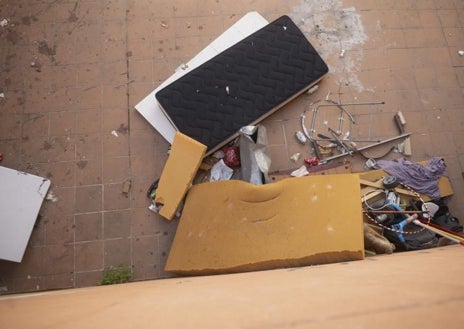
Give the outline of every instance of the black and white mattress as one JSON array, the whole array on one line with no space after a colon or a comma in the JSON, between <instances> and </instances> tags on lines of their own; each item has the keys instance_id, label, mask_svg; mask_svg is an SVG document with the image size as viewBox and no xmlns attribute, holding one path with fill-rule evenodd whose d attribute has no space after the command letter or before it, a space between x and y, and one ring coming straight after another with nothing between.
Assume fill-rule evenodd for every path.
<instances>
[{"instance_id":1,"label":"black and white mattress","mask_svg":"<svg viewBox=\"0 0 464 329\"><path fill-rule=\"evenodd\" d=\"M328 71L327 65L296 25L288 16L282 16L211 59L156 93L156 97L163 110L175 127L184 134L206 145L210 153L235 138L241 127L256 124L277 110L290 100L305 91L320 80Z\"/></svg>"}]
</instances>

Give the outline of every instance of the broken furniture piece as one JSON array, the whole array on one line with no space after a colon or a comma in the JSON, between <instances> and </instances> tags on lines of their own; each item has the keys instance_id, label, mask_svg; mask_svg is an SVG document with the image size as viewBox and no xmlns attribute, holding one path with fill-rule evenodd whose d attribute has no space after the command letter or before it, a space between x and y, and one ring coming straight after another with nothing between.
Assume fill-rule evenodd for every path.
<instances>
[{"instance_id":1,"label":"broken furniture piece","mask_svg":"<svg viewBox=\"0 0 464 329\"><path fill-rule=\"evenodd\" d=\"M0 259L16 262L21 262L42 204L47 195L48 190L51 184L50 180L34 175L0 166L0 207L1 211L0 216Z\"/></svg>"},{"instance_id":2,"label":"broken furniture piece","mask_svg":"<svg viewBox=\"0 0 464 329\"><path fill-rule=\"evenodd\" d=\"M385 177L390 175L387 172L381 169L380 169L358 173L361 181L361 185L363 185L363 182L369 182L373 184L379 185L379 181ZM438 180L439 197L442 198L447 197L453 195L453 191L449 179L445 176L441 176ZM365 186L361 191L362 195L367 195L368 191L377 188L375 187L369 187L366 183ZM420 197L425 201L431 201L431 198L429 196L419 192ZM428 163L428 161L422 161L417 163L425 167ZM407 196L407 194L400 191L399 190L399 194ZM374 197L373 194L370 198Z\"/></svg>"},{"instance_id":3,"label":"broken furniture piece","mask_svg":"<svg viewBox=\"0 0 464 329\"><path fill-rule=\"evenodd\" d=\"M206 151L206 147L200 143L181 133L177 132L174 137L173 144L168 159L160 177L156 191L154 202L158 209L158 213L166 219L171 220L174 216L192 183Z\"/></svg>"},{"instance_id":4,"label":"broken furniture piece","mask_svg":"<svg viewBox=\"0 0 464 329\"><path fill-rule=\"evenodd\" d=\"M309 128L306 127L305 119L307 110L304 110L301 116L301 124L304 135L309 141L312 149L312 153L317 157L320 163L325 163L350 155L358 153L365 157L362 152L363 151L381 145L389 143L401 139L406 139L411 135L402 131L400 135L383 140L377 140L353 139L351 136L352 128L355 123L355 118L343 107L348 106L382 105L386 103L382 101L378 101L359 103L337 103L330 100L331 104L322 104L315 106L312 110L311 120ZM327 128L327 132L317 133L316 124L319 111L320 108L328 108L335 107L339 109L338 124L332 125L327 121L322 122L321 125ZM325 149L330 148L336 145L341 153L327 157L323 157L320 148ZM357 143L371 142L369 144L358 148ZM322 140L330 144L326 146L323 146L319 144ZM410 144L408 144L407 150L410 152Z\"/></svg>"},{"instance_id":5,"label":"broken furniture piece","mask_svg":"<svg viewBox=\"0 0 464 329\"><path fill-rule=\"evenodd\" d=\"M362 212L359 197L360 190L358 174L311 176L287 179L275 183L256 186L242 181L224 181L195 185L191 187L186 198L182 214L166 265L165 270L177 274L198 275L263 270L281 267L301 266L364 259Z\"/></svg>"},{"instance_id":6,"label":"broken furniture piece","mask_svg":"<svg viewBox=\"0 0 464 329\"><path fill-rule=\"evenodd\" d=\"M328 71L327 65L303 34L288 16L282 16L219 54L157 92L156 98L171 123L181 132L207 146L207 156L238 136L239 128L248 125L254 125L273 113L284 105L316 84Z\"/></svg>"}]
</instances>

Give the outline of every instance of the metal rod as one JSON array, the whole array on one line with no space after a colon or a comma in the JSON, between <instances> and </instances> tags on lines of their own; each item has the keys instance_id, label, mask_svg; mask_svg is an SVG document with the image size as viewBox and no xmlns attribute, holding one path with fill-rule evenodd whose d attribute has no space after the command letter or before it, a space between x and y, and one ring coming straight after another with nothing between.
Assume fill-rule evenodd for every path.
<instances>
[{"instance_id":1,"label":"metal rod","mask_svg":"<svg viewBox=\"0 0 464 329\"><path fill-rule=\"evenodd\" d=\"M368 213L391 214L414 214L429 213L426 211L404 211L386 210L363 210L364 213Z\"/></svg>"},{"instance_id":2,"label":"metal rod","mask_svg":"<svg viewBox=\"0 0 464 329\"><path fill-rule=\"evenodd\" d=\"M345 142L369 142L378 143L382 141L380 140L362 140L352 139L354 140L348 139L340 139L340 141ZM320 141L335 142L335 140L329 137L330 138L313 138L314 141Z\"/></svg>"},{"instance_id":3,"label":"metal rod","mask_svg":"<svg viewBox=\"0 0 464 329\"><path fill-rule=\"evenodd\" d=\"M369 102L351 103L341 103L333 102L333 104L324 104L318 105L318 107L322 107L337 106L337 105L344 106L354 106L361 105L359 106L366 105L381 105L386 103L383 101L371 101L373 102Z\"/></svg>"},{"instance_id":4,"label":"metal rod","mask_svg":"<svg viewBox=\"0 0 464 329\"><path fill-rule=\"evenodd\" d=\"M422 227L435 233L450 240L459 244L463 244L463 240L461 240L452 235L442 231L438 229L425 224L420 221L416 219L412 221L415 224Z\"/></svg>"},{"instance_id":5,"label":"metal rod","mask_svg":"<svg viewBox=\"0 0 464 329\"><path fill-rule=\"evenodd\" d=\"M411 135L411 133L405 133L379 142L356 149L358 152L380 145L384 144L403 138L407 137ZM325 163L332 160L348 155L348 153L343 153L334 156L323 159L321 163Z\"/></svg>"}]
</instances>

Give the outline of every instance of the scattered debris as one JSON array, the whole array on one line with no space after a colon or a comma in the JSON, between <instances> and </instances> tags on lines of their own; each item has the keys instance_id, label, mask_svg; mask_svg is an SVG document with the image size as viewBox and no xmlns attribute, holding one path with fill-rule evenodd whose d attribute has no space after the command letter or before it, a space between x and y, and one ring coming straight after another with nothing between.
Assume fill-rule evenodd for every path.
<instances>
[{"instance_id":1,"label":"scattered debris","mask_svg":"<svg viewBox=\"0 0 464 329\"><path fill-rule=\"evenodd\" d=\"M377 164L375 159L370 158L369 157L365 163L364 167L367 169L375 169Z\"/></svg>"},{"instance_id":2,"label":"scattered debris","mask_svg":"<svg viewBox=\"0 0 464 329\"><path fill-rule=\"evenodd\" d=\"M69 13L68 22L73 23L78 21L78 18L76 14L76 10L78 5L78 2L76 2L74 6L73 10L69 11Z\"/></svg>"},{"instance_id":3,"label":"scattered debris","mask_svg":"<svg viewBox=\"0 0 464 329\"><path fill-rule=\"evenodd\" d=\"M39 42L38 43L38 49L39 53L44 55L50 57L51 60L54 61L54 57L56 54L56 46L50 47L46 41L41 41Z\"/></svg>"},{"instance_id":4,"label":"scattered debris","mask_svg":"<svg viewBox=\"0 0 464 329\"><path fill-rule=\"evenodd\" d=\"M307 139L303 133L304 132L298 131L295 134L295 135L297 139L301 144L305 144L307 141Z\"/></svg>"},{"instance_id":5,"label":"scattered debris","mask_svg":"<svg viewBox=\"0 0 464 329\"><path fill-rule=\"evenodd\" d=\"M464 56L464 50L459 50L458 53L460 56Z\"/></svg>"},{"instance_id":6,"label":"scattered debris","mask_svg":"<svg viewBox=\"0 0 464 329\"><path fill-rule=\"evenodd\" d=\"M307 94L310 95L317 91L319 89L319 85L316 85L314 86L307 91Z\"/></svg>"},{"instance_id":7,"label":"scattered debris","mask_svg":"<svg viewBox=\"0 0 464 329\"><path fill-rule=\"evenodd\" d=\"M161 210L162 205L157 206L157 205L153 203L149 205L148 209L153 212L155 213L159 213L160 208Z\"/></svg>"},{"instance_id":8,"label":"scattered debris","mask_svg":"<svg viewBox=\"0 0 464 329\"><path fill-rule=\"evenodd\" d=\"M82 170L83 169L87 166L88 162L89 161L83 160L79 161L76 164L78 168Z\"/></svg>"},{"instance_id":9,"label":"scattered debris","mask_svg":"<svg viewBox=\"0 0 464 329\"><path fill-rule=\"evenodd\" d=\"M124 181L122 185L122 193L127 195L130 191L131 187L131 180L129 179L125 181Z\"/></svg>"},{"instance_id":10,"label":"scattered debris","mask_svg":"<svg viewBox=\"0 0 464 329\"><path fill-rule=\"evenodd\" d=\"M227 95L230 95L230 91L229 86L226 86L225 88Z\"/></svg>"},{"instance_id":11,"label":"scattered debris","mask_svg":"<svg viewBox=\"0 0 464 329\"><path fill-rule=\"evenodd\" d=\"M300 159L301 153L296 153L294 154L289 158L294 162L296 162Z\"/></svg>"},{"instance_id":12,"label":"scattered debris","mask_svg":"<svg viewBox=\"0 0 464 329\"><path fill-rule=\"evenodd\" d=\"M225 164L223 159L221 159L212 167L210 180L211 182L223 180L229 180L232 176L234 172L233 169L232 169Z\"/></svg>"},{"instance_id":13,"label":"scattered debris","mask_svg":"<svg viewBox=\"0 0 464 329\"><path fill-rule=\"evenodd\" d=\"M223 158L225 164L230 167L239 167L241 163L240 162L240 152L238 147L236 146L230 146L225 149L225 155L224 160Z\"/></svg>"},{"instance_id":14,"label":"scattered debris","mask_svg":"<svg viewBox=\"0 0 464 329\"><path fill-rule=\"evenodd\" d=\"M175 70L175 72L182 70L184 70L188 69L189 66L187 64L183 63L180 65Z\"/></svg>"},{"instance_id":15,"label":"scattered debris","mask_svg":"<svg viewBox=\"0 0 464 329\"><path fill-rule=\"evenodd\" d=\"M54 191L49 191L47 194L45 199L48 201L55 202L59 201L58 200L58 197L55 196L53 192Z\"/></svg>"},{"instance_id":16,"label":"scattered debris","mask_svg":"<svg viewBox=\"0 0 464 329\"><path fill-rule=\"evenodd\" d=\"M5 95L2 91L0 94L0 99L5 99Z\"/></svg>"},{"instance_id":17,"label":"scattered debris","mask_svg":"<svg viewBox=\"0 0 464 329\"><path fill-rule=\"evenodd\" d=\"M248 125L250 126L245 126L241 128L240 129L240 133L251 136L252 135L253 135L257 132L258 128L258 126Z\"/></svg>"},{"instance_id":18,"label":"scattered debris","mask_svg":"<svg viewBox=\"0 0 464 329\"><path fill-rule=\"evenodd\" d=\"M345 53L345 49L342 49L339 55L340 58L343 58Z\"/></svg>"},{"instance_id":19,"label":"scattered debris","mask_svg":"<svg viewBox=\"0 0 464 329\"><path fill-rule=\"evenodd\" d=\"M220 160L218 159L223 159L225 157L225 153L221 150L217 150L219 151L216 151L213 155L214 158Z\"/></svg>"},{"instance_id":20,"label":"scattered debris","mask_svg":"<svg viewBox=\"0 0 464 329\"><path fill-rule=\"evenodd\" d=\"M161 21L160 24L161 27L167 29L169 27L168 24L163 21Z\"/></svg>"},{"instance_id":21,"label":"scattered debris","mask_svg":"<svg viewBox=\"0 0 464 329\"><path fill-rule=\"evenodd\" d=\"M42 67L41 63L35 60L31 61L30 65L33 69L34 67L37 72L41 72L41 65Z\"/></svg>"},{"instance_id":22,"label":"scattered debris","mask_svg":"<svg viewBox=\"0 0 464 329\"><path fill-rule=\"evenodd\" d=\"M304 161L309 167L313 166L317 166L319 163L319 159L316 157L311 157L309 158L305 158Z\"/></svg>"},{"instance_id":23,"label":"scattered debris","mask_svg":"<svg viewBox=\"0 0 464 329\"><path fill-rule=\"evenodd\" d=\"M117 133L126 134L127 134L128 130L129 130L128 126L123 123L121 123L119 127L116 131Z\"/></svg>"},{"instance_id":24,"label":"scattered debris","mask_svg":"<svg viewBox=\"0 0 464 329\"><path fill-rule=\"evenodd\" d=\"M0 27L6 27L8 24L8 20L6 19L4 19L0 21Z\"/></svg>"},{"instance_id":25,"label":"scattered debris","mask_svg":"<svg viewBox=\"0 0 464 329\"><path fill-rule=\"evenodd\" d=\"M116 130L112 130L114 131L111 131L111 134L116 137L118 137L118 132L117 134Z\"/></svg>"},{"instance_id":26,"label":"scattered debris","mask_svg":"<svg viewBox=\"0 0 464 329\"><path fill-rule=\"evenodd\" d=\"M290 176L295 177L300 177L308 175L309 173L305 165L302 165L302 166L292 172L291 172Z\"/></svg>"}]
</instances>

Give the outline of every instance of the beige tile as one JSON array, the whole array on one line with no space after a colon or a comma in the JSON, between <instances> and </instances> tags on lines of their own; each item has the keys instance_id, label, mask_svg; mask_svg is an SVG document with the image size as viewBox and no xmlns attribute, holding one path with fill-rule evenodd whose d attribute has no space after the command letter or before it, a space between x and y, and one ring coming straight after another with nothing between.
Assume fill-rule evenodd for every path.
<instances>
[{"instance_id":1,"label":"beige tile","mask_svg":"<svg viewBox=\"0 0 464 329\"><path fill-rule=\"evenodd\" d=\"M92 134L100 132L102 125L102 115L100 111L92 110L85 110L76 112L76 126L75 130L76 134L84 135L87 134Z\"/></svg>"},{"instance_id":2,"label":"beige tile","mask_svg":"<svg viewBox=\"0 0 464 329\"><path fill-rule=\"evenodd\" d=\"M82 213L93 212L102 210L102 197L103 191L101 185L94 185L90 186L84 186L76 187L76 196L75 209L76 213Z\"/></svg>"},{"instance_id":3,"label":"beige tile","mask_svg":"<svg viewBox=\"0 0 464 329\"><path fill-rule=\"evenodd\" d=\"M132 245L133 264L138 266L143 265L154 264L158 263L158 259L157 255L158 249L158 236L139 236L131 239Z\"/></svg>"},{"instance_id":4,"label":"beige tile","mask_svg":"<svg viewBox=\"0 0 464 329\"><path fill-rule=\"evenodd\" d=\"M81 272L83 271L102 270L104 266L103 263L103 241L94 241L92 242L87 242L79 243L75 245L75 271Z\"/></svg>"},{"instance_id":5,"label":"beige tile","mask_svg":"<svg viewBox=\"0 0 464 329\"><path fill-rule=\"evenodd\" d=\"M197 1L191 1L173 0L171 4L173 8L174 16L179 18L196 16L198 15L198 11L197 10L198 6Z\"/></svg>"},{"instance_id":6,"label":"beige tile","mask_svg":"<svg viewBox=\"0 0 464 329\"><path fill-rule=\"evenodd\" d=\"M74 269L74 245L53 244L44 247L43 270L42 274L49 275L56 275L66 273L71 273Z\"/></svg>"},{"instance_id":7,"label":"beige tile","mask_svg":"<svg viewBox=\"0 0 464 329\"><path fill-rule=\"evenodd\" d=\"M437 13L437 11L433 10L421 10L419 11L419 15L421 22L422 26L426 28L436 28L441 27L441 24L440 19Z\"/></svg>"},{"instance_id":8,"label":"beige tile","mask_svg":"<svg viewBox=\"0 0 464 329\"><path fill-rule=\"evenodd\" d=\"M127 210L130 206L130 201L129 196L122 192L122 183L116 183L112 184L104 184L104 190L103 209L108 211L113 210Z\"/></svg>"},{"instance_id":9,"label":"beige tile","mask_svg":"<svg viewBox=\"0 0 464 329\"><path fill-rule=\"evenodd\" d=\"M122 238L118 239L104 240L104 265L106 269L112 266L117 267L121 265L126 266L130 266L131 262L130 239L126 238Z\"/></svg>"},{"instance_id":10,"label":"beige tile","mask_svg":"<svg viewBox=\"0 0 464 329\"><path fill-rule=\"evenodd\" d=\"M67 288L72 288L73 286L73 275L70 271L69 273L65 273L48 275L41 277L40 282L40 289L49 290L53 290Z\"/></svg>"},{"instance_id":11,"label":"beige tile","mask_svg":"<svg viewBox=\"0 0 464 329\"><path fill-rule=\"evenodd\" d=\"M462 45L462 44L464 40L463 28L447 27L442 29L443 30L448 46L457 46Z\"/></svg>"},{"instance_id":12,"label":"beige tile","mask_svg":"<svg viewBox=\"0 0 464 329\"><path fill-rule=\"evenodd\" d=\"M146 60L130 60L129 63L130 75L130 79L140 83L153 83L153 68L154 62L150 59Z\"/></svg>"},{"instance_id":13,"label":"beige tile","mask_svg":"<svg viewBox=\"0 0 464 329\"><path fill-rule=\"evenodd\" d=\"M76 186L91 185L97 185L102 183L102 163L100 159L85 160L84 159L76 161L76 168L75 172L76 180Z\"/></svg>"},{"instance_id":14,"label":"beige tile","mask_svg":"<svg viewBox=\"0 0 464 329\"><path fill-rule=\"evenodd\" d=\"M76 215L74 216L75 224L75 242L93 241L102 239L103 233L103 229L102 212L96 212L94 213L89 213Z\"/></svg>"},{"instance_id":15,"label":"beige tile","mask_svg":"<svg viewBox=\"0 0 464 329\"><path fill-rule=\"evenodd\" d=\"M102 162L102 183L122 183L130 177L129 158L130 157L124 156L120 157L103 157Z\"/></svg>"},{"instance_id":16,"label":"beige tile","mask_svg":"<svg viewBox=\"0 0 464 329\"><path fill-rule=\"evenodd\" d=\"M97 151L102 152L102 156L125 156L129 155L128 144L128 136L123 134L113 134L109 133L111 134L106 134L102 136L102 143L103 149Z\"/></svg>"},{"instance_id":17,"label":"beige tile","mask_svg":"<svg viewBox=\"0 0 464 329\"><path fill-rule=\"evenodd\" d=\"M87 272L83 272L75 273L75 287L82 287L97 286L100 282L103 276L103 271L89 271Z\"/></svg>"},{"instance_id":18,"label":"beige tile","mask_svg":"<svg viewBox=\"0 0 464 329\"><path fill-rule=\"evenodd\" d=\"M82 160L86 161L91 160L100 159L102 150L103 142L102 136L98 133L94 134L88 134L80 135L76 135L76 160Z\"/></svg>"},{"instance_id":19,"label":"beige tile","mask_svg":"<svg viewBox=\"0 0 464 329\"><path fill-rule=\"evenodd\" d=\"M147 207L140 208L134 207L131 211L131 236L133 237L154 235L156 232L156 227L154 219L155 215L154 213L150 211ZM145 184L144 189L144 193L148 188L149 184ZM148 205L150 201L145 197L145 204Z\"/></svg>"},{"instance_id":20,"label":"beige tile","mask_svg":"<svg viewBox=\"0 0 464 329\"><path fill-rule=\"evenodd\" d=\"M412 29L404 29L403 32L405 43L407 48L422 48L426 46L426 37L423 29L418 28L414 28Z\"/></svg>"},{"instance_id":21,"label":"beige tile","mask_svg":"<svg viewBox=\"0 0 464 329\"><path fill-rule=\"evenodd\" d=\"M124 238L129 237L131 234L130 225L131 227L131 214L129 210L108 211L103 213L103 236L105 239Z\"/></svg>"}]
</instances>

